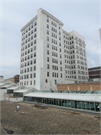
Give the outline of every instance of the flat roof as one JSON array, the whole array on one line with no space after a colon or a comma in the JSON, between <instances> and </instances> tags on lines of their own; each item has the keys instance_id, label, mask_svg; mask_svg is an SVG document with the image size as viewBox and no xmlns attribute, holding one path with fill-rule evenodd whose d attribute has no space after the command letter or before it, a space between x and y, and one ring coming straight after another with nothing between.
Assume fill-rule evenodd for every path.
<instances>
[{"instance_id":1,"label":"flat roof","mask_svg":"<svg viewBox=\"0 0 101 135\"><path fill-rule=\"evenodd\" d=\"M99 69L101 69L101 66L97 67L88 68L88 70Z\"/></svg>"},{"instance_id":2,"label":"flat roof","mask_svg":"<svg viewBox=\"0 0 101 135\"><path fill-rule=\"evenodd\" d=\"M15 93L23 93L28 91L30 89L20 89L14 92Z\"/></svg>"},{"instance_id":3,"label":"flat roof","mask_svg":"<svg viewBox=\"0 0 101 135\"><path fill-rule=\"evenodd\" d=\"M9 90L12 89L10 90L14 89L19 88L19 86L14 86L16 87L11 87L6 90Z\"/></svg>"},{"instance_id":4,"label":"flat roof","mask_svg":"<svg viewBox=\"0 0 101 135\"><path fill-rule=\"evenodd\" d=\"M0 87L2 88L6 88L12 85L13 84L8 84L6 85Z\"/></svg>"},{"instance_id":5,"label":"flat roof","mask_svg":"<svg viewBox=\"0 0 101 135\"><path fill-rule=\"evenodd\" d=\"M23 95L26 96L33 97L46 98L57 99L72 100L81 101L96 102L101 102L101 94L79 94L65 93L39 93L33 92L35 93L31 92L30 93Z\"/></svg>"}]
</instances>

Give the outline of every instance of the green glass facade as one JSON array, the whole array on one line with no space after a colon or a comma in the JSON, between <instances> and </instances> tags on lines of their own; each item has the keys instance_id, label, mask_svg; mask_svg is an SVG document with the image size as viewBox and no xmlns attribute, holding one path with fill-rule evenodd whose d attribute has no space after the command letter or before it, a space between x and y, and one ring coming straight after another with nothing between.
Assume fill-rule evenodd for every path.
<instances>
[{"instance_id":1,"label":"green glass facade","mask_svg":"<svg viewBox=\"0 0 101 135\"><path fill-rule=\"evenodd\" d=\"M14 93L13 96L16 97L23 97L23 93Z\"/></svg>"},{"instance_id":2,"label":"green glass facade","mask_svg":"<svg viewBox=\"0 0 101 135\"><path fill-rule=\"evenodd\" d=\"M58 99L43 98L34 97L30 97L24 96L24 101L28 101L38 103L42 103L52 105L58 106L67 107L78 109L88 110L91 111L95 111L99 112L100 110L100 108L99 103L95 102L77 101L70 100Z\"/></svg>"},{"instance_id":3,"label":"green glass facade","mask_svg":"<svg viewBox=\"0 0 101 135\"><path fill-rule=\"evenodd\" d=\"M13 90L7 90L7 94L13 94Z\"/></svg>"}]
</instances>

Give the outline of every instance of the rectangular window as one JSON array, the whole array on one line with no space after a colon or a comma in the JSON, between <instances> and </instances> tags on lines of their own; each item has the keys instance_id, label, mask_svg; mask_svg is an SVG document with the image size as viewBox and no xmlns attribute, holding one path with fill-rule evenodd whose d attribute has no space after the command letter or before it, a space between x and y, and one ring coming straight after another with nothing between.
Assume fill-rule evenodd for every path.
<instances>
[{"instance_id":1,"label":"rectangular window","mask_svg":"<svg viewBox=\"0 0 101 135\"><path fill-rule=\"evenodd\" d=\"M36 77L36 73L34 73L34 79Z\"/></svg>"},{"instance_id":2,"label":"rectangular window","mask_svg":"<svg viewBox=\"0 0 101 135\"><path fill-rule=\"evenodd\" d=\"M47 37L47 41L49 41L49 37Z\"/></svg>"},{"instance_id":3,"label":"rectangular window","mask_svg":"<svg viewBox=\"0 0 101 135\"><path fill-rule=\"evenodd\" d=\"M57 80L55 80L55 84L57 84Z\"/></svg>"},{"instance_id":4,"label":"rectangular window","mask_svg":"<svg viewBox=\"0 0 101 135\"><path fill-rule=\"evenodd\" d=\"M36 70L36 66L34 66L34 72Z\"/></svg>"},{"instance_id":5,"label":"rectangular window","mask_svg":"<svg viewBox=\"0 0 101 135\"><path fill-rule=\"evenodd\" d=\"M47 69L49 69L49 64L47 64Z\"/></svg>"},{"instance_id":6,"label":"rectangular window","mask_svg":"<svg viewBox=\"0 0 101 135\"><path fill-rule=\"evenodd\" d=\"M47 72L47 77L49 77L49 72Z\"/></svg>"},{"instance_id":7,"label":"rectangular window","mask_svg":"<svg viewBox=\"0 0 101 135\"><path fill-rule=\"evenodd\" d=\"M49 57L47 57L47 62L49 62Z\"/></svg>"}]
</instances>

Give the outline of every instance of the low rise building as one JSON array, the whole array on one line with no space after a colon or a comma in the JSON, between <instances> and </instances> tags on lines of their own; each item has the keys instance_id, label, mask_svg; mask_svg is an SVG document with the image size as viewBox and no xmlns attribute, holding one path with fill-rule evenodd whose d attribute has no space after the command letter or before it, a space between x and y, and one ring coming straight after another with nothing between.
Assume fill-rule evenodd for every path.
<instances>
[{"instance_id":1,"label":"low rise building","mask_svg":"<svg viewBox=\"0 0 101 135\"><path fill-rule=\"evenodd\" d=\"M88 68L89 78L90 79L101 78L101 67L100 66L98 67Z\"/></svg>"},{"instance_id":2,"label":"low rise building","mask_svg":"<svg viewBox=\"0 0 101 135\"><path fill-rule=\"evenodd\" d=\"M16 76L6 79L3 80L5 81L10 81L14 83L19 83L19 75L14 75Z\"/></svg>"}]
</instances>

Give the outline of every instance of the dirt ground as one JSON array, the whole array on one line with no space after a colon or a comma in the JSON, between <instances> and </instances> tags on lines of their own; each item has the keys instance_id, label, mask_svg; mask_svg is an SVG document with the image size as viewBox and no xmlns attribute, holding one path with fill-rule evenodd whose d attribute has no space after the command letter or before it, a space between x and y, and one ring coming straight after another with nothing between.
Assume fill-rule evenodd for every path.
<instances>
[{"instance_id":1,"label":"dirt ground","mask_svg":"<svg viewBox=\"0 0 101 135\"><path fill-rule=\"evenodd\" d=\"M14 103L5 101L2 101L1 104L1 134L8 134L10 130L12 134L100 134L100 116L96 115L87 114L83 113L75 112L72 111L59 109L48 107L48 109L42 109L34 107L33 104L26 103L22 102L18 103ZM18 110L17 112L16 109L17 104L20 108L19 112ZM22 114L22 112L25 112L25 114Z\"/></svg>"}]
</instances>

